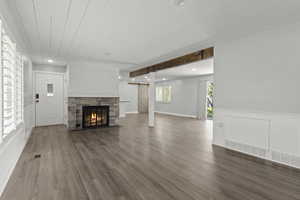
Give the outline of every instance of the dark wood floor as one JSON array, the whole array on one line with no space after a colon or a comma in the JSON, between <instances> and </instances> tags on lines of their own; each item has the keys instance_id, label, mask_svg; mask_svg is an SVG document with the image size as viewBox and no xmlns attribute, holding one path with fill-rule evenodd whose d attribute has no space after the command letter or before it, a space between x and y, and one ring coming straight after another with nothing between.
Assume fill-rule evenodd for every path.
<instances>
[{"instance_id":1,"label":"dark wood floor","mask_svg":"<svg viewBox=\"0 0 300 200\"><path fill-rule=\"evenodd\" d=\"M281 200L300 199L300 173L296 171L278 167L273 167L238 155L218 147L211 147L211 138L212 124L192 119L187 119L161 115L157 116L156 128L152 129L147 127L146 115L129 115L126 119L121 120L121 127L73 132L69 132L62 126L54 126L35 129L16 167L5 191L0 199L5 200L130 200L228 200ZM41 154L41 158L34 158L34 154Z\"/></svg>"}]
</instances>

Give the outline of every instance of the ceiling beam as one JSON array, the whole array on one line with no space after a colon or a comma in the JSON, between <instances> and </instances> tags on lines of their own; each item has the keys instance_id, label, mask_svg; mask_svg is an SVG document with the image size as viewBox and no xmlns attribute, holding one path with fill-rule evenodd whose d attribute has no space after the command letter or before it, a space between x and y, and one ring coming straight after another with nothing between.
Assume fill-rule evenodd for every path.
<instances>
[{"instance_id":1,"label":"ceiling beam","mask_svg":"<svg viewBox=\"0 0 300 200\"><path fill-rule=\"evenodd\" d=\"M149 85L149 83L142 83L134 82L130 82L127 84L134 85Z\"/></svg>"},{"instance_id":2,"label":"ceiling beam","mask_svg":"<svg viewBox=\"0 0 300 200\"><path fill-rule=\"evenodd\" d=\"M186 64L198 61L203 60L210 58L214 56L214 48L212 47L205 49L189 54L179 57L163 62L150 66L146 67L133 71L129 73L130 77L135 77L150 73L150 72L154 72L167 69L170 68L175 67Z\"/></svg>"}]
</instances>

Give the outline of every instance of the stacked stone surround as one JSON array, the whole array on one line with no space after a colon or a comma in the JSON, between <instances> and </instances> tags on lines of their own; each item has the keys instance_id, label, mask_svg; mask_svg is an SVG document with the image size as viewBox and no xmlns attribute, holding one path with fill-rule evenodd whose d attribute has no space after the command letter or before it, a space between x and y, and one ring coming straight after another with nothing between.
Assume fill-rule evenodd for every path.
<instances>
[{"instance_id":1,"label":"stacked stone surround","mask_svg":"<svg viewBox=\"0 0 300 200\"><path fill-rule=\"evenodd\" d=\"M68 128L71 130L81 130L82 128L82 110L83 106L109 106L109 126L114 126L118 125L119 113L119 97L69 97L68 100Z\"/></svg>"}]
</instances>

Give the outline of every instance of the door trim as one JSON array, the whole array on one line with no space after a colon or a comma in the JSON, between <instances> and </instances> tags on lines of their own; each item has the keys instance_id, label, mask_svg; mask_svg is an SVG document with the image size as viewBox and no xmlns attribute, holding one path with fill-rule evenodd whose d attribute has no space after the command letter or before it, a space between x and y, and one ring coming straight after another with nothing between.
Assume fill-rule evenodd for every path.
<instances>
[{"instance_id":1,"label":"door trim","mask_svg":"<svg viewBox=\"0 0 300 200\"><path fill-rule=\"evenodd\" d=\"M37 115L36 108L36 101L35 97L36 93L36 76L39 74L45 74L56 75L60 75L62 77L63 85L62 91L63 91L62 99L63 107L62 112L63 116L63 120L62 124L65 124L65 100L64 102L65 94L65 80L66 74L64 73L57 72L39 71L33 71L33 84L34 92L33 96L34 108L34 126L37 127L37 123L36 116Z\"/></svg>"}]
</instances>

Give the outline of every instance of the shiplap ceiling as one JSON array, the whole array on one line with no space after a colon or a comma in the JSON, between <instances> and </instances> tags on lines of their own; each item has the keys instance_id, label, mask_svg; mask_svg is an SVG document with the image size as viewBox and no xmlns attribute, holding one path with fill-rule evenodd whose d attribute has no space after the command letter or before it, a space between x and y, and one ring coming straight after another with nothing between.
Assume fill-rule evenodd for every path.
<instances>
[{"instance_id":1,"label":"shiplap ceiling","mask_svg":"<svg viewBox=\"0 0 300 200\"><path fill-rule=\"evenodd\" d=\"M7 0L11 12L15 18L21 33L24 33L24 39L28 50L35 62L44 62L50 57L56 62L65 62L77 60L112 62L128 68L151 64L177 55L214 42L216 38L248 33L252 31L282 24L295 22L300 19L300 1L292 0L185 0L183 7L179 0Z\"/></svg>"}]
</instances>

